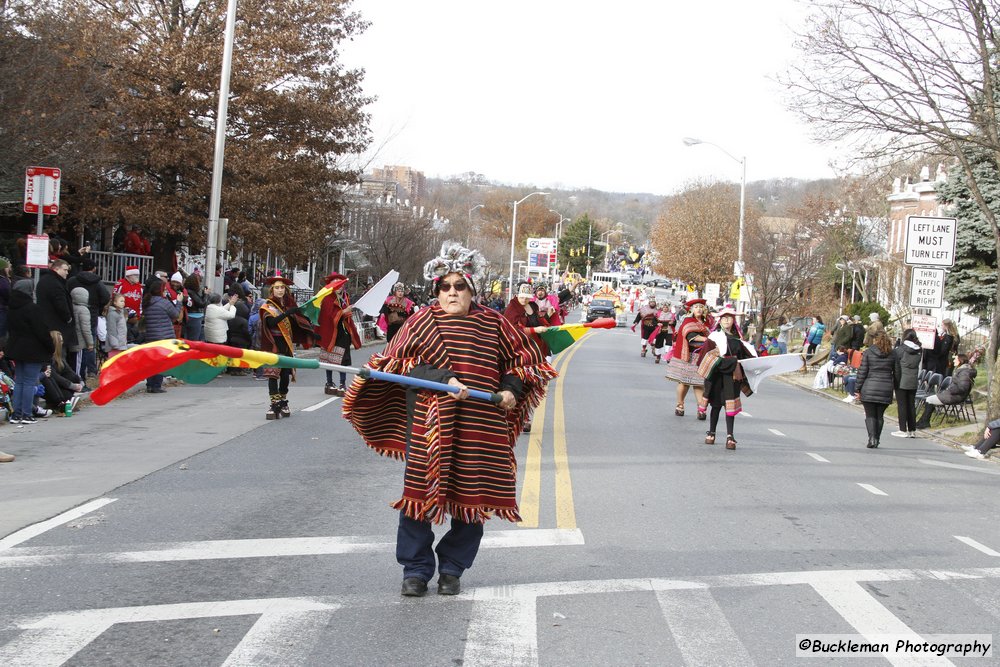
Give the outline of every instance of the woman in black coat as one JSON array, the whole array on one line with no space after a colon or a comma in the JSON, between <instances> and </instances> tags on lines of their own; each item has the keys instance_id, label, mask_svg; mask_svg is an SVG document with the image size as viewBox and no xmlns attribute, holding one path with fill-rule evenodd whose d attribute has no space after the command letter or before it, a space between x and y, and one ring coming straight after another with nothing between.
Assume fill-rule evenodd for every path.
<instances>
[{"instance_id":1,"label":"woman in black coat","mask_svg":"<svg viewBox=\"0 0 1000 667\"><path fill-rule=\"evenodd\" d=\"M915 437L916 425L915 400L918 381L918 374L922 353L922 349L914 329L908 329L903 333L902 342L894 351L895 381L896 398L898 411L899 430L890 435L897 437Z\"/></svg>"},{"instance_id":2,"label":"woman in black coat","mask_svg":"<svg viewBox=\"0 0 1000 667\"><path fill-rule=\"evenodd\" d=\"M882 331L876 334L871 345L865 351L857 374L856 393L864 408L866 427L869 434L867 448L878 448L884 423L884 412L893 399L893 390L895 382L895 364L892 352L892 340Z\"/></svg>"},{"instance_id":3,"label":"woman in black coat","mask_svg":"<svg viewBox=\"0 0 1000 667\"><path fill-rule=\"evenodd\" d=\"M11 292L8 316L9 334L5 355L14 362L16 371L11 419L11 424L34 423L34 400L36 388L43 364L49 363L55 350L55 344L47 326L44 322L38 305L32 299L32 283L29 279L16 282Z\"/></svg>"}]
</instances>

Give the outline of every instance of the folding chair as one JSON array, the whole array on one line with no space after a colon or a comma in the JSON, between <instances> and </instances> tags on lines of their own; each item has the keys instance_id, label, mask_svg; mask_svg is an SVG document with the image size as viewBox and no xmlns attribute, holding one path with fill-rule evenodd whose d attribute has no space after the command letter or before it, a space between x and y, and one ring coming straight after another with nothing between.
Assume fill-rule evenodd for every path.
<instances>
[{"instance_id":1,"label":"folding chair","mask_svg":"<svg viewBox=\"0 0 1000 667\"><path fill-rule=\"evenodd\" d=\"M916 406L918 407L925 402L926 398L937 393L937 389L943 379L942 375L939 373L933 373L928 380L923 390L918 387L917 393L915 398Z\"/></svg>"}]
</instances>

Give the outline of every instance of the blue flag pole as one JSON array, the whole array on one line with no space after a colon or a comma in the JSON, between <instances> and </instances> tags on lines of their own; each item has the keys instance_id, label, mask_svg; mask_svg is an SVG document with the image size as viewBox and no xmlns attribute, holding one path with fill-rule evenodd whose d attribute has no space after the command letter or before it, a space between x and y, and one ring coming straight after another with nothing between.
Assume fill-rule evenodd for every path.
<instances>
[{"instance_id":1,"label":"blue flag pole","mask_svg":"<svg viewBox=\"0 0 1000 667\"><path fill-rule=\"evenodd\" d=\"M354 374L366 379L380 380L413 387L456 394L461 390L449 384L430 381L403 375L377 371L367 368L361 368L324 363L320 363L319 367L323 369ZM498 404L504 399L497 393L487 392L479 390L468 389L469 397Z\"/></svg>"}]
</instances>

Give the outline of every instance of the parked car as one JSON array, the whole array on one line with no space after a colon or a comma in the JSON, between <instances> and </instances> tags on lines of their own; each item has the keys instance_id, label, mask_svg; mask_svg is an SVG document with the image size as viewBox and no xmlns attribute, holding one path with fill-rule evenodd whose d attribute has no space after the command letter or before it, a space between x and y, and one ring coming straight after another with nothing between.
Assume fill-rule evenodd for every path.
<instances>
[{"instance_id":1,"label":"parked car","mask_svg":"<svg viewBox=\"0 0 1000 667\"><path fill-rule=\"evenodd\" d=\"M598 318L607 317L615 318L616 316L613 300L595 299L590 304L587 309L586 322L592 322Z\"/></svg>"}]
</instances>

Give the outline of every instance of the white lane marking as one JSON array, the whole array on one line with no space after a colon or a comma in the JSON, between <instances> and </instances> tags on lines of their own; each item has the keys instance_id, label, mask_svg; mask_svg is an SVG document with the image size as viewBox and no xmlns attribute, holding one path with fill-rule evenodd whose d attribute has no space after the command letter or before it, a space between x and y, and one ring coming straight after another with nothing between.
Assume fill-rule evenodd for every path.
<instances>
[{"instance_id":1,"label":"white lane marking","mask_svg":"<svg viewBox=\"0 0 1000 667\"><path fill-rule=\"evenodd\" d=\"M1000 553L968 537L960 536L953 536L958 540L989 556L1000 557Z\"/></svg>"},{"instance_id":2,"label":"white lane marking","mask_svg":"<svg viewBox=\"0 0 1000 667\"><path fill-rule=\"evenodd\" d=\"M115 498L99 498L72 509L49 519L33 524L11 534L0 540L0 551L10 548L33 538L51 529L80 517L115 501Z\"/></svg>"},{"instance_id":3,"label":"white lane marking","mask_svg":"<svg viewBox=\"0 0 1000 667\"><path fill-rule=\"evenodd\" d=\"M69 561L88 563L114 563L167 562L201 560L285 557L385 552L395 550L395 538L378 536L330 536L324 537L252 539L152 544L136 550L107 553L90 553L77 551L71 548L54 548L19 549L0 555L0 568L55 565ZM584 539L580 529L521 529L485 532L480 548L521 548L584 545Z\"/></svg>"},{"instance_id":4,"label":"white lane marking","mask_svg":"<svg viewBox=\"0 0 1000 667\"><path fill-rule=\"evenodd\" d=\"M888 494L882 491L876 487L872 485L863 483L857 483L857 485L875 495L888 496Z\"/></svg>"},{"instance_id":5,"label":"white lane marking","mask_svg":"<svg viewBox=\"0 0 1000 667\"><path fill-rule=\"evenodd\" d=\"M319 612L323 623L328 622L328 615L342 605L308 598L273 598L141 606L65 612L31 618L18 625L25 630L12 641L0 647L0 663L8 667L34 667L63 664L98 636L117 623L145 622L214 617L260 615L257 623L264 621L261 631L253 627L231 654L232 661L227 660L226 665L273 664L302 664L313 648L308 634L299 634L300 623L305 615ZM275 663L253 659L258 656L264 658L280 654L281 659ZM281 633L293 631L294 642L288 642L289 636ZM309 625L317 627L317 619L310 619ZM318 632L311 635L318 638Z\"/></svg>"},{"instance_id":6,"label":"white lane marking","mask_svg":"<svg viewBox=\"0 0 1000 667\"><path fill-rule=\"evenodd\" d=\"M302 409L301 412L309 412L317 410L335 401L339 400L340 396L334 396L319 403Z\"/></svg>"},{"instance_id":7,"label":"white lane marking","mask_svg":"<svg viewBox=\"0 0 1000 667\"><path fill-rule=\"evenodd\" d=\"M777 436L786 437L785 434L778 430L777 429L769 428L768 430L773 434Z\"/></svg>"},{"instance_id":8,"label":"white lane marking","mask_svg":"<svg viewBox=\"0 0 1000 667\"><path fill-rule=\"evenodd\" d=\"M807 455L820 462L825 462L829 463L830 461L826 459L822 456L818 454L806 452Z\"/></svg>"},{"instance_id":9,"label":"white lane marking","mask_svg":"<svg viewBox=\"0 0 1000 667\"><path fill-rule=\"evenodd\" d=\"M811 585L838 613L860 633L874 641L879 641L872 635L892 635L922 643L922 638L873 597L857 582L816 582ZM952 661L932 655L890 654L884 657L893 665L952 665Z\"/></svg>"},{"instance_id":10,"label":"white lane marking","mask_svg":"<svg viewBox=\"0 0 1000 667\"><path fill-rule=\"evenodd\" d=\"M504 599L493 598L475 602L466 632L466 641L462 664L471 667L491 667L495 665L508 665L512 667L535 667L538 663L537 596L514 596Z\"/></svg>"},{"instance_id":11,"label":"white lane marking","mask_svg":"<svg viewBox=\"0 0 1000 667\"><path fill-rule=\"evenodd\" d=\"M753 664L753 660L727 620L725 615L708 588L657 590L656 596L667 624L686 665L724 666L729 665L737 666Z\"/></svg>"},{"instance_id":12,"label":"white lane marking","mask_svg":"<svg viewBox=\"0 0 1000 667\"><path fill-rule=\"evenodd\" d=\"M753 415L745 411L741 411L739 414L743 417L753 418Z\"/></svg>"},{"instance_id":13,"label":"white lane marking","mask_svg":"<svg viewBox=\"0 0 1000 667\"><path fill-rule=\"evenodd\" d=\"M1000 475L1000 471L987 466L975 466L956 464L931 460L921 459L916 459L920 462L929 465L976 472L994 475Z\"/></svg>"}]
</instances>

